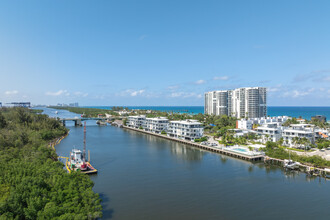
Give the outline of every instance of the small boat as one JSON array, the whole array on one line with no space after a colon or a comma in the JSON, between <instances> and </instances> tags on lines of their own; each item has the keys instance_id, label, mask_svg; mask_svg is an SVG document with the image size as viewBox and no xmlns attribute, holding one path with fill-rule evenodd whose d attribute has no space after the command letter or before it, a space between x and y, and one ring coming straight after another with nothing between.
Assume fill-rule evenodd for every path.
<instances>
[{"instance_id":1,"label":"small boat","mask_svg":"<svg viewBox=\"0 0 330 220\"><path fill-rule=\"evenodd\" d=\"M58 111L55 111L55 114L58 114Z\"/></svg>"},{"instance_id":2,"label":"small boat","mask_svg":"<svg viewBox=\"0 0 330 220\"><path fill-rule=\"evenodd\" d=\"M300 164L299 162L295 162L291 160L286 160L285 158L284 163L284 168L293 169L298 169L300 165Z\"/></svg>"},{"instance_id":3,"label":"small boat","mask_svg":"<svg viewBox=\"0 0 330 220\"><path fill-rule=\"evenodd\" d=\"M324 168L324 171L326 178L330 178L330 169L328 168Z\"/></svg>"},{"instance_id":4,"label":"small boat","mask_svg":"<svg viewBox=\"0 0 330 220\"><path fill-rule=\"evenodd\" d=\"M284 168L290 169L294 170L292 169L298 169L300 165L300 164L301 163L297 162L291 160L290 150L289 153L289 160L285 159L284 162Z\"/></svg>"},{"instance_id":5,"label":"small boat","mask_svg":"<svg viewBox=\"0 0 330 220\"><path fill-rule=\"evenodd\" d=\"M105 121L99 120L95 123L99 125L106 126L107 124L107 122Z\"/></svg>"},{"instance_id":6,"label":"small boat","mask_svg":"<svg viewBox=\"0 0 330 220\"><path fill-rule=\"evenodd\" d=\"M81 150L75 148L71 151L69 160L67 162L67 168L69 172L74 171L80 171L87 174L97 173L97 170L90 164L90 159L88 159L89 161L86 161L86 123L85 121L84 128L84 149L82 153Z\"/></svg>"}]
</instances>

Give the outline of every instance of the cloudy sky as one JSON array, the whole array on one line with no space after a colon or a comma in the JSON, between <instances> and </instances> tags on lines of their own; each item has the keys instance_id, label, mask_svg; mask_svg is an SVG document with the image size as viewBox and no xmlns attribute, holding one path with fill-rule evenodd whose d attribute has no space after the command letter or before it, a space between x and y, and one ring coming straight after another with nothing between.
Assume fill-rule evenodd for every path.
<instances>
[{"instance_id":1,"label":"cloudy sky","mask_svg":"<svg viewBox=\"0 0 330 220\"><path fill-rule=\"evenodd\" d=\"M264 86L268 88L268 104L272 106L330 106L330 1L279 0L269 1L230 1L152 0L128 1L60 1L23 1L0 1L0 102L21 101L30 101L35 104L50 104L76 102L85 105L203 105L203 94L207 91L252 86Z\"/></svg>"}]
</instances>

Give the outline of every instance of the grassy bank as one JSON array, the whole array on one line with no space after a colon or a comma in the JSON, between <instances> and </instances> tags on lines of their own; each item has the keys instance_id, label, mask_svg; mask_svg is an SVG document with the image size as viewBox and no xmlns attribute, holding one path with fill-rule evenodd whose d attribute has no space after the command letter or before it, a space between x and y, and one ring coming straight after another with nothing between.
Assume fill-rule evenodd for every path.
<instances>
[{"instance_id":1,"label":"grassy bank","mask_svg":"<svg viewBox=\"0 0 330 220\"><path fill-rule=\"evenodd\" d=\"M63 163L57 161L57 156L55 151L49 147L49 141L67 134L68 130L60 125L58 121L49 118L45 115L32 113L30 110L21 108L2 108L0 111L0 165L1 169L0 174L0 219L52 219L56 218L65 219L94 219L102 216L102 209L100 202L99 195L92 191L93 183L88 176L77 172L69 174L63 169Z\"/></svg>"},{"instance_id":2,"label":"grassy bank","mask_svg":"<svg viewBox=\"0 0 330 220\"><path fill-rule=\"evenodd\" d=\"M52 108L62 110L67 110L71 112L79 114L84 115L84 117L97 117L99 113L100 114L104 114L102 115L109 114L110 114L114 116L118 116L118 113L115 112L111 110L99 109L94 108L90 108L72 107L66 107L54 106L49 107Z\"/></svg>"},{"instance_id":3,"label":"grassy bank","mask_svg":"<svg viewBox=\"0 0 330 220\"><path fill-rule=\"evenodd\" d=\"M267 142L266 147L264 150L267 156L274 158L281 159L289 159L289 155L293 161L297 161L304 164L321 168L328 167L330 167L330 161L328 161L319 156L302 156L297 154L293 152L290 152L290 156L289 153L285 148L280 146L276 143L272 142Z\"/></svg>"}]
</instances>

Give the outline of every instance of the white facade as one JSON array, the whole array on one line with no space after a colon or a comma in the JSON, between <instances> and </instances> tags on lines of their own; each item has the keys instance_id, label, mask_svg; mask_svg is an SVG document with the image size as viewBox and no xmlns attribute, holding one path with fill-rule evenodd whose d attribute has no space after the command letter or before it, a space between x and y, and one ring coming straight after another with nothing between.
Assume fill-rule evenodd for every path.
<instances>
[{"instance_id":1,"label":"white facade","mask_svg":"<svg viewBox=\"0 0 330 220\"><path fill-rule=\"evenodd\" d=\"M192 140L203 137L203 128L201 123L200 123L196 120L184 120L182 121L170 121L168 130L167 135L171 137L175 137L188 140Z\"/></svg>"},{"instance_id":2,"label":"white facade","mask_svg":"<svg viewBox=\"0 0 330 220\"><path fill-rule=\"evenodd\" d=\"M144 127L143 126L145 122L146 117L143 115L139 115L141 116L129 116L127 119L127 123L125 124L129 127L136 128Z\"/></svg>"},{"instance_id":3,"label":"white facade","mask_svg":"<svg viewBox=\"0 0 330 220\"><path fill-rule=\"evenodd\" d=\"M144 123L142 127L144 128L144 130L153 132L158 133L162 133L160 132L165 131L165 133L168 129L169 120L167 118L163 117L159 117L155 118L146 118Z\"/></svg>"},{"instance_id":4,"label":"white facade","mask_svg":"<svg viewBox=\"0 0 330 220\"><path fill-rule=\"evenodd\" d=\"M251 118L262 117L266 117L267 113L266 97L267 93L266 88L262 87L248 87L246 88L240 88L232 90L227 90L207 92L205 94L205 100L204 113L207 114L220 115L224 115L233 116L239 118L244 118L246 117Z\"/></svg>"},{"instance_id":5,"label":"white facade","mask_svg":"<svg viewBox=\"0 0 330 220\"><path fill-rule=\"evenodd\" d=\"M282 136L282 127L276 122L272 122L274 123L268 123L258 127L255 129L255 133L256 133L261 136L262 136L262 142L265 143L268 141L277 142Z\"/></svg>"},{"instance_id":6,"label":"white facade","mask_svg":"<svg viewBox=\"0 0 330 220\"><path fill-rule=\"evenodd\" d=\"M306 124L291 124L290 127L283 129L282 136L285 144L289 146L294 146L294 138L298 137L299 138L306 138L311 142L309 143L314 144L315 142L315 138L314 125Z\"/></svg>"},{"instance_id":7,"label":"white facade","mask_svg":"<svg viewBox=\"0 0 330 220\"><path fill-rule=\"evenodd\" d=\"M257 125L261 125L269 123L279 123L281 124L288 120L291 117L285 116L279 116L275 117L270 117L252 118L246 119L244 118L236 121L236 128L241 129L247 129L252 130L254 124Z\"/></svg>"}]
</instances>

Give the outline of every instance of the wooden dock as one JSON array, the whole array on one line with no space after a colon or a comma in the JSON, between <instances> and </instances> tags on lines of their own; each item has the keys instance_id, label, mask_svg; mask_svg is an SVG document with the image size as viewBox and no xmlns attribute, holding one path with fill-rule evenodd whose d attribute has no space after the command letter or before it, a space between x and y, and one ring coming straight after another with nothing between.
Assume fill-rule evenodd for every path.
<instances>
[{"instance_id":1,"label":"wooden dock","mask_svg":"<svg viewBox=\"0 0 330 220\"><path fill-rule=\"evenodd\" d=\"M174 141L188 145L199 148L205 150L225 155L244 160L253 161L263 161L264 157L263 155L258 155L252 156L241 153L231 151L226 149L222 147L213 147L199 144L199 143L194 142L180 139L172 137L170 137L166 135L159 134L147 131L145 131L141 129L132 128L127 126L123 126L123 128L143 133L162 138Z\"/></svg>"}]
</instances>

